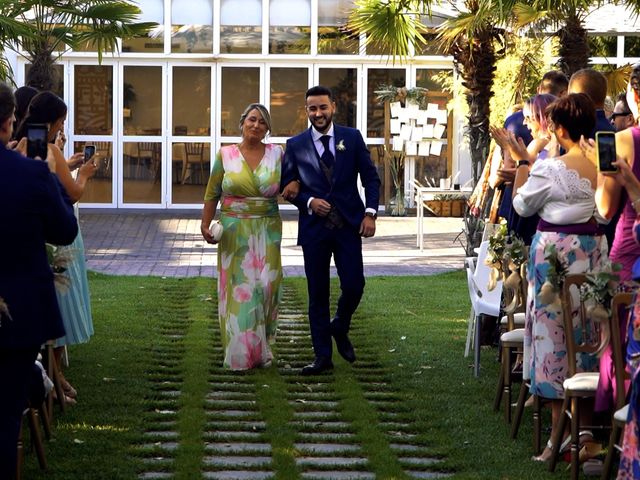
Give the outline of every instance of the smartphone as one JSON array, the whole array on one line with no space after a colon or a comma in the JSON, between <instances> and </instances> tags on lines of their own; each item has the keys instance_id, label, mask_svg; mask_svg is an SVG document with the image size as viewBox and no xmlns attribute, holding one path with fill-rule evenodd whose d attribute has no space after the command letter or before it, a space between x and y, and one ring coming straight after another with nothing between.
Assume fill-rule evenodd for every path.
<instances>
[{"instance_id":1,"label":"smartphone","mask_svg":"<svg viewBox=\"0 0 640 480\"><path fill-rule=\"evenodd\" d=\"M596 154L598 171L603 173L612 172L617 172L618 168L611 164L616 161L615 132L603 131L598 131L596 134Z\"/></svg>"},{"instance_id":2,"label":"smartphone","mask_svg":"<svg viewBox=\"0 0 640 480\"><path fill-rule=\"evenodd\" d=\"M28 124L26 128L27 136L27 156L30 158L34 158L38 157L43 160L46 160L47 156L48 136L48 128L46 124Z\"/></svg>"},{"instance_id":3,"label":"smartphone","mask_svg":"<svg viewBox=\"0 0 640 480\"><path fill-rule=\"evenodd\" d=\"M85 145L84 150L84 158L83 163L87 163L95 154L96 150L96 146L94 145Z\"/></svg>"}]
</instances>

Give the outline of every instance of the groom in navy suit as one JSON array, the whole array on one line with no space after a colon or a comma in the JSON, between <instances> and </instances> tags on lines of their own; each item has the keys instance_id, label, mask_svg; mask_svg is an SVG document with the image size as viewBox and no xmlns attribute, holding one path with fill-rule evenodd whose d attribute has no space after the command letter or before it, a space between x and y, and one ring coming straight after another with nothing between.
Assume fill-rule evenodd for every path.
<instances>
[{"instance_id":1,"label":"groom in navy suit","mask_svg":"<svg viewBox=\"0 0 640 480\"><path fill-rule=\"evenodd\" d=\"M365 283L363 268L361 237L372 237L375 233L380 183L379 177L360 132L356 129L335 125L332 120L336 107L330 89L317 85L306 92L306 111L312 127L287 141L282 170L282 195L299 208L298 244L302 245L309 298L309 318L315 361L301 370L301 375L314 375L333 368L332 358L332 337L341 356L350 362L355 362L355 353L348 335L351 319L361 299ZM330 313L330 263L332 254L340 281L341 293L333 320ZM296 196L285 186L294 181L299 181L299 192ZM365 190L365 205L358 192L358 175Z\"/></svg>"}]
</instances>

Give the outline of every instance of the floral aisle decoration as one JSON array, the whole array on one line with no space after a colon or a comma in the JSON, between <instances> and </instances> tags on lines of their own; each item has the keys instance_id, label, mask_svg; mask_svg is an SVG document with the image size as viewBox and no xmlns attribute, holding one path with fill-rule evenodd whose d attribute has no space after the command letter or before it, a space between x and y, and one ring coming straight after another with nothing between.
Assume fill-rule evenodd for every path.
<instances>
[{"instance_id":1,"label":"floral aisle decoration","mask_svg":"<svg viewBox=\"0 0 640 480\"><path fill-rule=\"evenodd\" d=\"M528 252L523 240L517 236L514 232L511 232L505 243L504 250L504 258L508 271L503 272L504 277L503 288L511 289L514 292L513 299L510 304L504 307L505 313L511 313L523 305L526 300L526 293L521 287L523 284L523 279L526 278L526 269Z\"/></svg>"},{"instance_id":2,"label":"floral aisle decoration","mask_svg":"<svg viewBox=\"0 0 640 480\"><path fill-rule=\"evenodd\" d=\"M70 279L67 273L67 268L73 257L72 252L68 247L60 247L46 243L48 262L54 274L54 283L56 288L59 292L63 292L67 291L70 285Z\"/></svg>"},{"instance_id":3,"label":"floral aisle decoration","mask_svg":"<svg viewBox=\"0 0 640 480\"><path fill-rule=\"evenodd\" d=\"M498 280L503 276L503 259L505 246L507 241L508 233L506 224L500 224L494 233L489 239L489 243L487 251L487 256L484 263L491 268L488 286L488 290L492 291L497 285Z\"/></svg>"},{"instance_id":4,"label":"floral aisle decoration","mask_svg":"<svg viewBox=\"0 0 640 480\"><path fill-rule=\"evenodd\" d=\"M554 244L550 244L545 247L545 259L549 264L546 281L542 285L538 294L538 300L545 305L553 305L555 309L560 310L561 306L559 294L568 271L567 267L561 258Z\"/></svg>"},{"instance_id":5,"label":"floral aisle decoration","mask_svg":"<svg viewBox=\"0 0 640 480\"><path fill-rule=\"evenodd\" d=\"M612 318L611 305L613 297L618 291L620 277L617 272L621 271L622 265L618 263L610 263L598 272L587 274L587 283L581 286L580 296L584 300L590 300L586 308L586 315L601 332L601 338L600 347L595 354L600 355L610 340L611 331L608 320Z\"/></svg>"}]
</instances>

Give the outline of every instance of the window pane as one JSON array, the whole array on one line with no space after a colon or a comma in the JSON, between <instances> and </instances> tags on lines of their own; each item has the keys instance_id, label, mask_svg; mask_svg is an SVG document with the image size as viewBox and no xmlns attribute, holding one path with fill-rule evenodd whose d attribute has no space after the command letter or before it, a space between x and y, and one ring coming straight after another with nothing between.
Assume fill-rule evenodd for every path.
<instances>
[{"instance_id":1,"label":"window pane","mask_svg":"<svg viewBox=\"0 0 640 480\"><path fill-rule=\"evenodd\" d=\"M213 17L211 0L172 0L172 28L171 51L174 53L211 53L213 46L213 30L212 25Z\"/></svg>"},{"instance_id":2,"label":"window pane","mask_svg":"<svg viewBox=\"0 0 640 480\"><path fill-rule=\"evenodd\" d=\"M367 136L373 138L380 138L384 136L384 104L378 101L376 91L382 86L392 85L396 87L403 87L406 83L406 74L405 70L386 69L368 69L367 94Z\"/></svg>"},{"instance_id":3,"label":"window pane","mask_svg":"<svg viewBox=\"0 0 640 480\"><path fill-rule=\"evenodd\" d=\"M221 4L220 15L221 25L233 25L258 26L262 25L262 0L221 0Z\"/></svg>"},{"instance_id":4,"label":"window pane","mask_svg":"<svg viewBox=\"0 0 640 480\"><path fill-rule=\"evenodd\" d=\"M310 37L311 13L310 0L271 0L270 5L269 53L276 54L306 53L310 53Z\"/></svg>"},{"instance_id":5,"label":"window pane","mask_svg":"<svg viewBox=\"0 0 640 480\"><path fill-rule=\"evenodd\" d=\"M211 71L210 67L173 67L173 107L172 130L174 135L210 135Z\"/></svg>"},{"instance_id":6,"label":"window pane","mask_svg":"<svg viewBox=\"0 0 640 480\"><path fill-rule=\"evenodd\" d=\"M380 197L379 204L387 204L387 199L385 195L385 185L387 180L385 176L384 159L384 145L367 145L369 150L372 161L376 167L379 177L381 181L380 190Z\"/></svg>"},{"instance_id":7,"label":"window pane","mask_svg":"<svg viewBox=\"0 0 640 480\"><path fill-rule=\"evenodd\" d=\"M348 33L342 31L342 27L322 26L318 26L318 54L349 54L354 55L359 53L359 41L358 37L349 36Z\"/></svg>"},{"instance_id":8,"label":"window pane","mask_svg":"<svg viewBox=\"0 0 640 480\"><path fill-rule=\"evenodd\" d=\"M422 36L426 41L426 44L416 43L416 55L438 55L443 56L447 54L444 49L441 45L436 39L437 35L436 33L423 33Z\"/></svg>"},{"instance_id":9,"label":"window pane","mask_svg":"<svg viewBox=\"0 0 640 480\"><path fill-rule=\"evenodd\" d=\"M220 49L221 53L234 54L262 53L262 28L250 26L221 26L220 43Z\"/></svg>"},{"instance_id":10,"label":"window pane","mask_svg":"<svg viewBox=\"0 0 640 480\"><path fill-rule=\"evenodd\" d=\"M354 0L323 0L318 2L318 22L319 26L340 26L345 24L351 11L354 7Z\"/></svg>"},{"instance_id":11,"label":"window pane","mask_svg":"<svg viewBox=\"0 0 640 480\"><path fill-rule=\"evenodd\" d=\"M640 57L640 36L625 36L624 41L624 57Z\"/></svg>"},{"instance_id":12,"label":"window pane","mask_svg":"<svg viewBox=\"0 0 640 480\"><path fill-rule=\"evenodd\" d=\"M84 150L84 146L90 144L96 146L95 160L98 166L98 169L94 177L87 182L81 200L82 203L104 203L108 204L112 203L112 186L113 182L112 173L113 146L112 142L93 141L89 142L74 142L74 152L80 152Z\"/></svg>"},{"instance_id":13,"label":"window pane","mask_svg":"<svg viewBox=\"0 0 640 480\"><path fill-rule=\"evenodd\" d=\"M123 80L123 99L124 135L161 135L162 104L162 68L158 66L125 66Z\"/></svg>"},{"instance_id":14,"label":"window pane","mask_svg":"<svg viewBox=\"0 0 640 480\"><path fill-rule=\"evenodd\" d=\"M164 4L163 0L140 0L137 2L142 13L139 17L139 21L148 22L155 22L159 24L149 34L131 39L123 40L122 49L123 52L140 52L151 53L164 51Z\"/></svg>"},{"instance_id":15,"label":"window pane","mask_svg":"<svg viewBox=\"0 0 640 480\"><path fill-rule=\"evenodd\" d=\"M590 35L587 37L590 50L590 57L613 57L617 56L617 36L611 36L597 35L599 36Z\"/></svg>"},{"instance_id":16,"label":"window pane","mask_svg":"<svg viewBox=\"0 0 640 480\"><path fill-rule=\"evenodd\" d=\"M211 155L211 144L208 142L191 142L187 143L177 142L172 144L171 168L172 184L172 204L199 204L203 202L204 190L209 178Z\"/></svg>"},{"instance_id":17,"label":"window pane","mask_svg":"<svg viewBox=\"0 0 640 480\"><path fill-rule=\"evenodd\" d=\"M280 136L289 137L299 133L307 128L307 118L305 110L305 94L308 87L308 68L271 68L271 77L270 100L272 123L273 129L272 136Z\"/></svg>"},{"instance_id":18,"label":"window pane","mask_svg":"<svg viewBox=\"0 0 640 480\"><path fill-rule=\"evenodd\" d=\"M437 76L439 76L443 73L447 73L450 77L452 75L452 71L443 69L417 69L416 76L416 86L428 89L430 91L435 91L439 92L443 91L443 87L437 80Z\"/></svg>"},{"instance_id":19,"label":"window pane","mask_svg":"<svg viewBox=\"0 0 640 480\"><path fill-rule=\"evenodd\" d=\"M123 197L124 203L161 203L161 177L162 171L161 142L124 142L123 147Z\"/></svg>"},{"instance_id":20,"label":"window pane","mask_svg":"<svg viewBox=\"0 0 640 480\"><path fill-rule=\"evenodd\" d=\"M260 69L257 67L222 67L222 73L221 126L221 135L226 136L240 136L239 122L241 114L248 105L259 101L260 89Z\"/></svg>"},{"instance_id":21,"label":"window pane","mask_svg":"<svg viewBox=\"0 0 640 480\"><path fill-rule=\"evenodd\" d=\"M262 0L221 0L221 6L220 49L222 53L236 54L239 53L262 53Z\"/></svg>"},{"instance_id":22,"label":"window pane","mask_svg":"<svg viewBox=\"0 0 640 480\"><path fill-rule=\"evenodd\" d=\"M334 117L335 122L339 124L355 128L356 124L357 100L357 69L353 68L320 68L319 75L320 84L331 89L334 97L337 108Z\"/></svg>"},{"instance_id":23,"label":"window pane","mask_svg":"<svg viewBox=\"0 0 640 480\"><path fill-rule=\"evenodd\" d=\"M112 120L113 116L112 67L108 66L78 65L74 67L75 75L74 100L74 126L75 134L86 135L111 135L113 131Z\"/></svg>"}]
</instances>

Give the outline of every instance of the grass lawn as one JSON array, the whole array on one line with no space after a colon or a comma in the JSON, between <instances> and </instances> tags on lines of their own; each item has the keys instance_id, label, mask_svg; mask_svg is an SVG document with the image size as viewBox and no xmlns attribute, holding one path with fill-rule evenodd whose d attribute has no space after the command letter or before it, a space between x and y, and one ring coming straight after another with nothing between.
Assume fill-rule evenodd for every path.
<instances>
[{"instance_id":1,"label":"grass lawn","mask_svg":"<svg viewBox=\"0 0 640 480\"><path fill-rule=\"evenodd\" d=\"M207 420L204 408L206 394L211 391L211 375L219 375L220 354L213 279L164 279L148 277L112 277L91 273L90 277L96 334L89 344L72 347L67 375L79 392L78 405L55 417L54 438L45 445L50 468L46 473L39 471L34 454L26 454L24 479L135 479L145 468L144 459L160 455L143 432L169 425L180 434L167 471L185 479L199 478L205 450L203 437ZM545 466L532 462L532 413L526 412L518 441L510 441L502 413L491 411L498 371L495 349L482 350L482 378L473 378L470 362L463 354L469 308L466 283L462 271L430 277L381 277L368 279L364 298L353 321L353 339L357 351L373 352L404 411L409 413L419 441L444 462L438 468L452 473L454 479L568 479L562 463L554 475L547 472ZM341 360L336 363L335 391L342 400L339 412L353 423L358 438L378 479L407 478L376 426L377 414L363 399L358 375ZM260 412L268 425L263 438L272 445L276 477L284 480L299 478L292 446L295 431L289 422L292 414L285 400L286 381L275 367L245 375L256 387ZM306 285L303 278L286 279L285 284L301 311L306 309ZM177 400L170 400L174 389L182 392ZM175 406L176 414L167 413Z\"/></svg>"}]
</instances>

